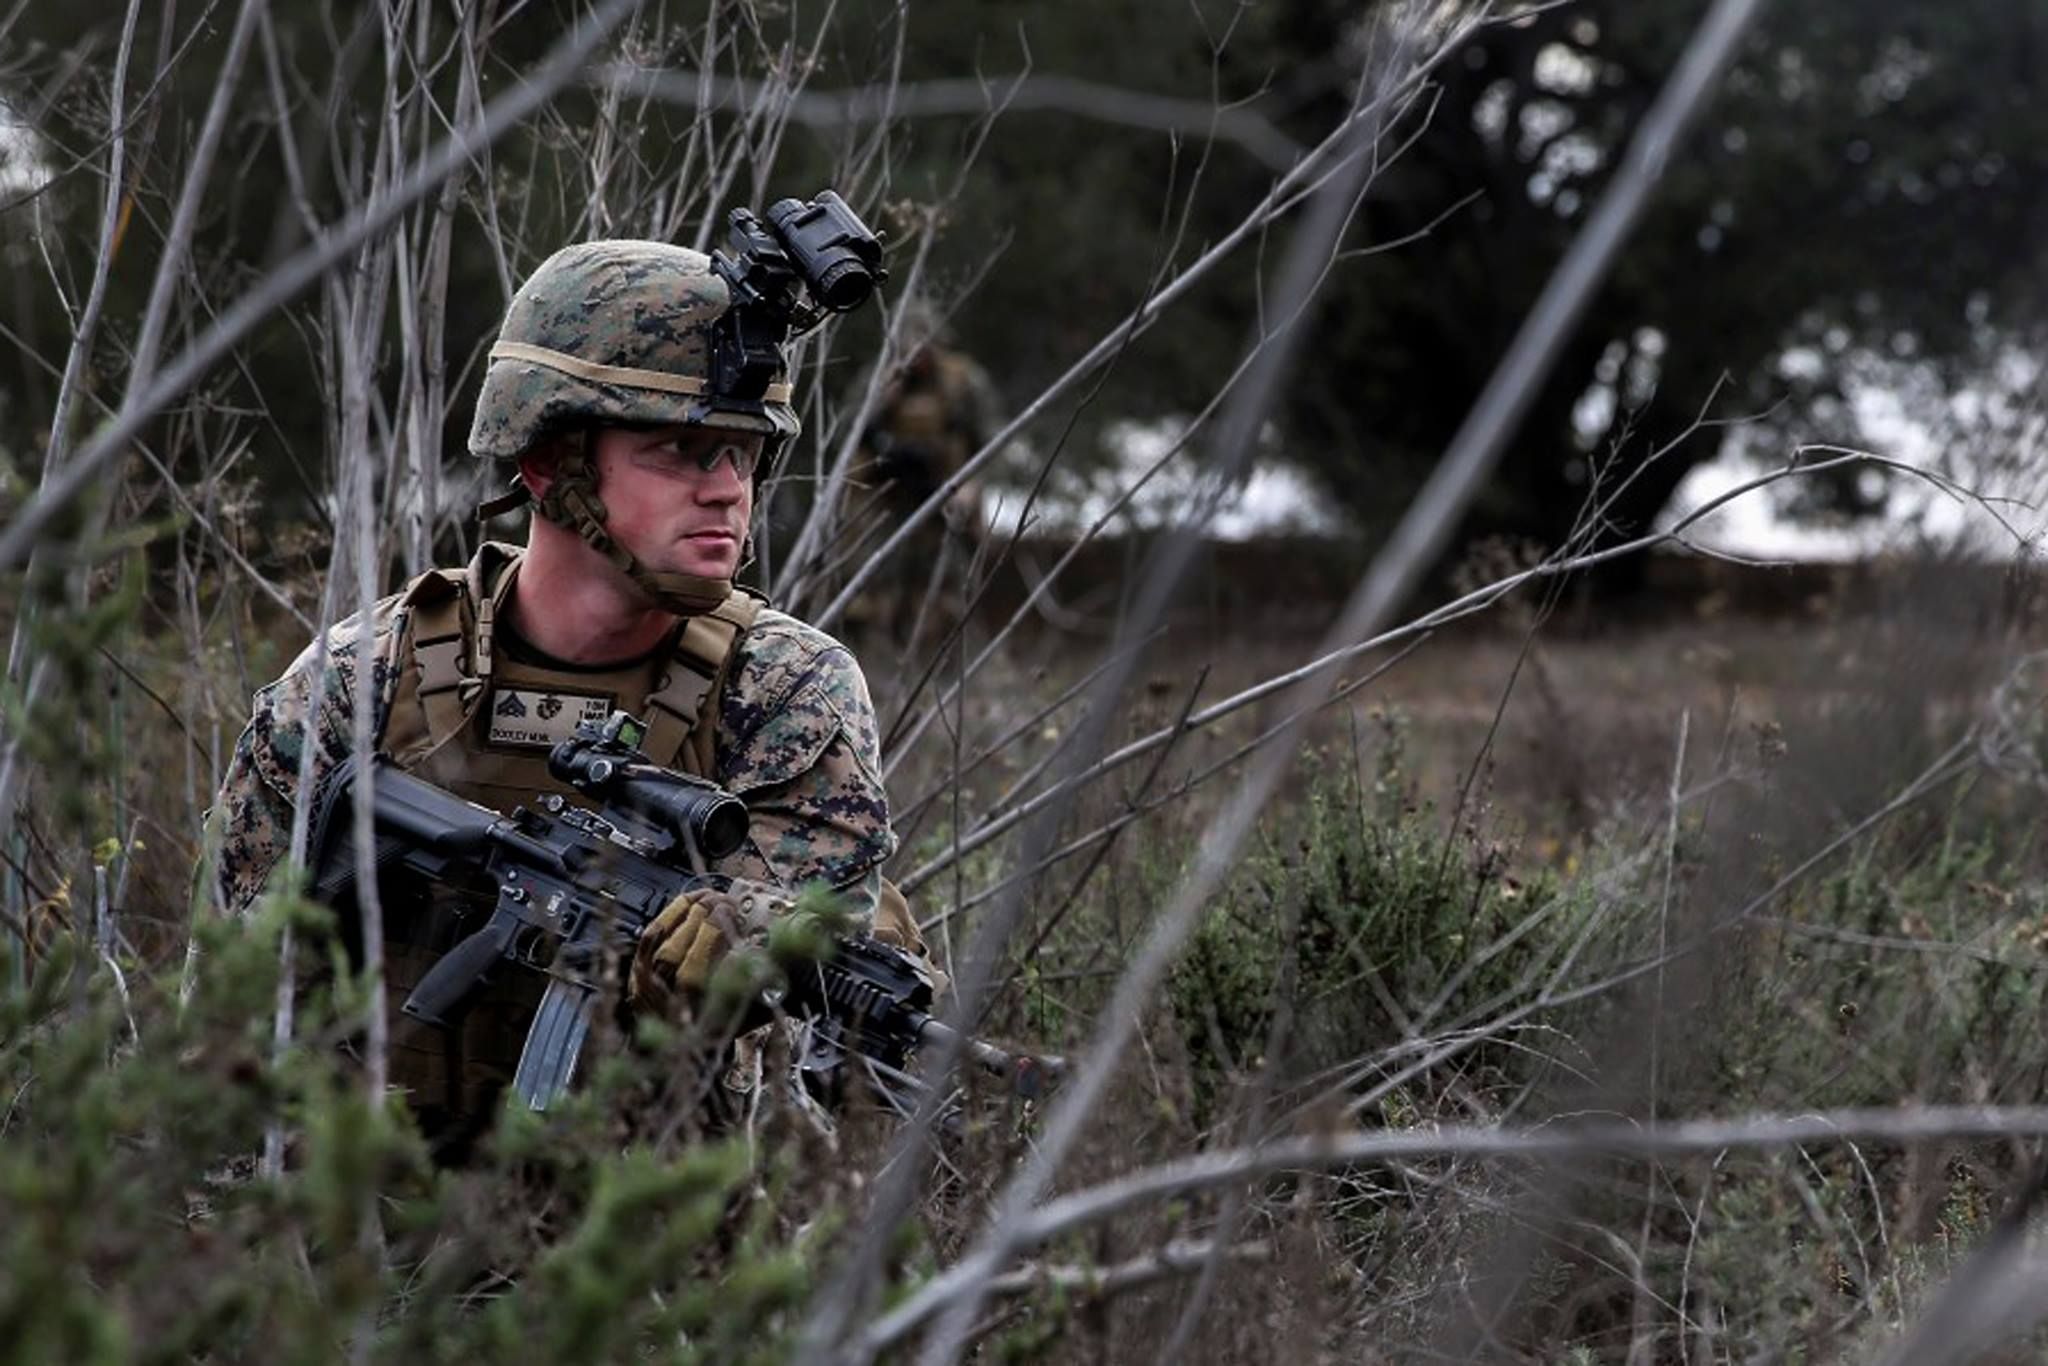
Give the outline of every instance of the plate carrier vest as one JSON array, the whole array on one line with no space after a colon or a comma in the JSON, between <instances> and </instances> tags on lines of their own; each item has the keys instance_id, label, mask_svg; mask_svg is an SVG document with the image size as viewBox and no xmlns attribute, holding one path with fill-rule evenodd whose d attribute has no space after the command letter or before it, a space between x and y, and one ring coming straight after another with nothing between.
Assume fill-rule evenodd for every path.
<instances>
[{"instance_id":1,"label":"plate carrier vest","mask_svg":"<svg viewBox=\"0 0 2048 1366\"><path fill-rule=\"evenodd\" d=\"M515 577L521 550L487 541L466 569L430 570L411 581L396 600L406 617L392 659L400 671L378 746L395 764L474 802L505 812L543 792L577 795L547 771L545 742L519 747L490 743L486 712L495 689L523 685L520 697L557 689L572 696L607 693L650 725L642 749L655 762L716 781L716 724L722 689L739 644L763 604L760 598L738 588L714 611L687 619L666 659L657 655L617 671L559 672L492 655L493 626ZM408 1093L423 1130L438 1149L457 1154L487 1125L499 1092L509 1083L545 985L539 973L501 972L478 992L460 1021L445 1030L421 1024L400 1012L400 1004L443 952L481 923L476 899L445 895L419 905L384 906L390 1082ZM880 920L906 908L899 894Z\"/></svg>"}]
</instances>

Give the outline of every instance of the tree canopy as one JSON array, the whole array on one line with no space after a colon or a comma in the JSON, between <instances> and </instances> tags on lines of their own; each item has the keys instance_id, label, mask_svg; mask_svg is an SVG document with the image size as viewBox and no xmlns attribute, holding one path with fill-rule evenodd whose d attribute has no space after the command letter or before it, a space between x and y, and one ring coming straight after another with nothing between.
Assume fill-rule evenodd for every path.
<instances>
[{"instance_id":1,"label":"tree canopy","mask_svg":"<svg viewBox=\"0 0 2048 1366\"><path fill-rule=\"evenodd\" d=\"M1343 114L1380 32L1372 15L1326 0L1176 7L1118 0L1078 8L1020 3L902 8L863 0L820 17L741 2L643 18L608 53L637 69L801 92L827 102L717 174L694 150L704 129L746 124L744 96L703 109L643 93L621 100L597 78L572 86L524 136L503 142L462 189L446 268L444 457L458 463L475 363L517 275L568 236L648 231L707 246L729 205L810 191L865 147L855 193L896 236L899 264L934 233L922 280L1016 407L1234 223L1287 160L1317 143ZM1700 430L1641 467L1697 418L1763 414L1774 436L1854 442L1863 436L1844 383L1870 357L1922 366L1937 397L1968 386L1995 338L2029 340L2038 318L2047 122L2037 84L2048 17L2002 0L1816 0L1769 10L1691 141L1674 155L1652 210L1554 367L1470 527L1554 544L1570 529L1595 478L1628 487L1608 510L1617 527L1641 526L1720 437ZM1704 0L1576 0L1488 23L1431 69L1429 86L1381 142L1385 162L1319 294L1312 332L1282 395L1277 445L1369 534L1386 525L1437 459L1586 215L1701 14ZM288 6L269 17L230 122L231 158L199 220L194 268L245 282L360 192L375 152L377 92L392 84L368 37L372 15ZM83 292L82 260L49 244L88 243L100 196L90 166L106 135L110 62L121 6L37 6L14 18L0 87L54 177L35 194L12 190L4 321L12 347L5 445L25 464L43 441L67 324ZM1262 292L1292 225L1280 220L1120 358L1100 391L1062 406L1032 436L1086 460L1110 421L1188 415L1210 398L1255 334ZM137 51L177 57L128 130L166 155L137 161L122 229L142 239L115 262L109 319L138 313L175 186L168 179L216 87L223 42L217 23L146 5ZM262 413L251 445L265 500L318 509L331 416L274 395L319 390L319 331L302 311L280 315L215 383L217 398ZM418 143L539 58L578 10L566 5L462 11L483 56L469 82L455 28L422 45L434 106L399 110ZM1868 510L1883 494L1868 482L1824 486L1838 509ZM870 318L826 373L850 378L873 337ZM115 370L124 340L118 324L100 347ZM591 128L611 159L589 161Z\"/></svg>"},{"instance_id":2,"label":"tree canopy","mask_svg":"<svg viewBox=\"0 0 2048 1366\"><path fill-rule=\"evenodd\" d=\"M2038 85L2048 18L1997 0L1821 1L1769 10L1687 145L1674 156L1652 208L1586 318L1566 343L1472 527L1555 543L1570 530L1596 473L1611 485L1636 476L1609 511L1618 527L1640 526L1662 508L1691 465L1717 451L1719 429L1700 430L1643 470L1644 457L1707 417L1761 416L1775 438L1868 441L1844 385L1870 357L1925 365L1938 400L1972 383L1996 337L2030 342L2039 320L2047 117ZM1325 285L1314 334L1285 396L1283 445L1366 530L1385 526L1442 452L1592 205L1707 5L1581 0L1487 26L1434 70L1430 96L1386 139L1389 159ZM1071 113L1032 112L1001 120L960 200L941 258L963 280L991 250L1003 251L956 316L962 336L1021 397L1146 290L1175 226L1180 194L1193 200L1179 260L1211 241L1271 172L1244 144L1116 133ZM1211 17L1205 29L1156 7L1119 14L1080 46L1055 11L1033 10L1014 43L1052 68L1201 99L1214 93L1306 148L1341 117L1374 29L1352 6L1290 0ZM1248 258L1165 335L1147 340L1098 404L1104 411L1155 415L1195 409L1252 335L1258 263ZM999 68L1000 25L931 39L913 69ZM1871 511L1884 495L1867 481L1818 485L1832 510ZM943 164L953 146L938 128L909 127L913 167Z\"/></svg>"}]
</instances>

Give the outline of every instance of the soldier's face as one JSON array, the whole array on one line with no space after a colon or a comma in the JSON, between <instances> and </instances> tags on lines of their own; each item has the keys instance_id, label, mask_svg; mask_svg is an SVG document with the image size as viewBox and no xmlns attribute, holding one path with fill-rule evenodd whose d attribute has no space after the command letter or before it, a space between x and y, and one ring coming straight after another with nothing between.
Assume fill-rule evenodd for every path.
<instances>
[{"instance_id":1,"label":"soldier's face","mask_svg":"<svg viewBox=\"0 0 2048 1366\"><path fill-rule=\"evenodd\" d=\"M607 531L652 570L728 579L737 571L752 510L752 475L764 445L760 435L687 427L645 429L601 428L592 443L598 490L605 507Z\"/></svg>"}]
</instances>

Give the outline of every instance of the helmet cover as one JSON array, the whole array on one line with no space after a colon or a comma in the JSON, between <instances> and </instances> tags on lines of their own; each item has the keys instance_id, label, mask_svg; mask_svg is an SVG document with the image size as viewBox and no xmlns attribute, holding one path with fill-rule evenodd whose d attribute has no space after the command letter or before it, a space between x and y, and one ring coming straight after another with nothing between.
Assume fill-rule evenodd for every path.
<instances>
[{"instance_id":1,"label":"helmet cover","mask_svg":"<svg viewBox=\"0 0 2048 1366\"><path fill-rule=\"evenodd\" d=\"M473 455L512 461L554 432L591 426L684 424L759 433L775 444L799 430L787 383L774 384L757 412L725 402L710 392L711 331L730 304L729 290L704 254L671 244L637 240L602 240L563 247L539 265L509 305L478 399L468 445Z\"/></svg>"}]
</instances>

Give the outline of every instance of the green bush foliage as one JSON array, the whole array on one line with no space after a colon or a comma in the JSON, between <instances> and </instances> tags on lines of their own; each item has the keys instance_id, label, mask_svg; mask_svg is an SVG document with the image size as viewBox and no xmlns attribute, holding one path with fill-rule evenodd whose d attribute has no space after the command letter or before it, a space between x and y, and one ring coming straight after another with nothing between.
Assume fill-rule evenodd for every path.
<instances>
[{"instance_id":1,"label":"green bush foliage","mask_svg":"<svg viewBox=\"0 0 2048 1366\"><path fill-rule=\"evenodd\" d=\"M808 1285L808 1261L777 1220L776 1143L763 1163L748 1140L679 1125L664 1139L648 1117L676 1113L641 1104L641 1132L620 1129L623 1102L685 1087L630 1050L609 1060L586 1093L547 1117L509 1113L487 1153L464 1170L436 1170L399 1104L371 1104L358 1071L330 1044L354 1029L362 983L301 993L297 1023L304 1044L278 1053L270 1045L282 934L292 926L301 954L319 949L325 912L279 897L252 923L206 925L187 993L179 976L92 961L90 948L60 936L21 989L0 995L0 1086L11 1100L0 1123L0 1200L7 1212L0 1272L0 1337L7 1360L80 1362L521 1360L534 1362L772 1360ZM265 1132L286 1137L280 1170L260 1170Z\"/></svg>"},{"instance_id":2,"label":"green bush foliage","mask_svg":"<svg viewBox=\"0 0 2048 1366\"><path fill-rule=\"evenodd\" d=\"M1988 786L1878 830L1845 859L1741 918L1755 880L1720 884L1703 875L1730 832L1771 878L1782 864L1776 832L1751 828L1769 801L1723 810L1718 833L1692 816L1667 829L1650 815L1616 826L1555 869L1525 870L1514 846L1444 822L1411 800L1396 721L1388 724L1377 773L1321 755L1309 790L1211 909L1171 979L1170 1002L1194 1081L1200 1125L1222 1142L1332 1120L1348 1098L1378 1094L1365 1116L1391 1125L1642 1111L1649 1093L1660 1118L1926 1103L2040 1104L2048 1095L2031 1021L2048 1007L2038 849L2025 804ZM1317 1183L1316 1207L1356 1272L1350 1311L1368 1341L1443 1342L1480 1302L1499 1304L1498 1335L1542 1359L1623 1360L1643 1334L1663 1354L1704 1340L1736 1359L1767 1351L1813 1358L1901 1330L1985 1233L2028 1161L2009 1144L1958 1143L1928 1151L1865 1142L1778 1152L1729 1151L1711 1162L1596 1162L1559 1166L1422 1162L1346 1169ZM1674 943L1704 933L1708 947L1586 1001L1570 989L1647 958L1661 929ZM1535 1237L1543 1251L1505 1285L1490 1282L1484 1251ZM1488 1037L1436 1066L1400 1073L1426 1043L1453 1042L1475 1024ZM1288 1179L1254 1194L1253 1209L1297 1208L1304 1188ZM1643 1092L1642 1043L1653 1029L1664 1037L1655 1091ZM1559 1004L1529 1012L1553 982ZM1523 1025L1491 1034L1483 1025L1506 1018Z\"/></svg>"},{"instance_id":3,"label":"green bush foliage","mask_svg":"<svg viewBox=\"0 0 2048 1366\"><path fill-rule=\"evenodd\" d=\"M1543 868L1516 876L1512 849L1465 826L1447 835L1437 812L1416 803L1404 762L1401 720L1387 716L1375 771L1327 752L1310 758L1305 795L1287 816L1267 823L1262 845L1202 923L1171 979L1170 1000L1182 1025L1204 1115L1213 1118L1218 1101L1269 1060L1264 1055L1277 1012L1286 1011L1281 1074L1291 1079L1315 1076L1471 1017L1476 1009L1525 997L1540 984L1543 969L1582 927L1589 906L1582 892ZM1376 1067L1361 1073L1360 1082L1383 1075Z\"/></svg>"}]
</instances>

